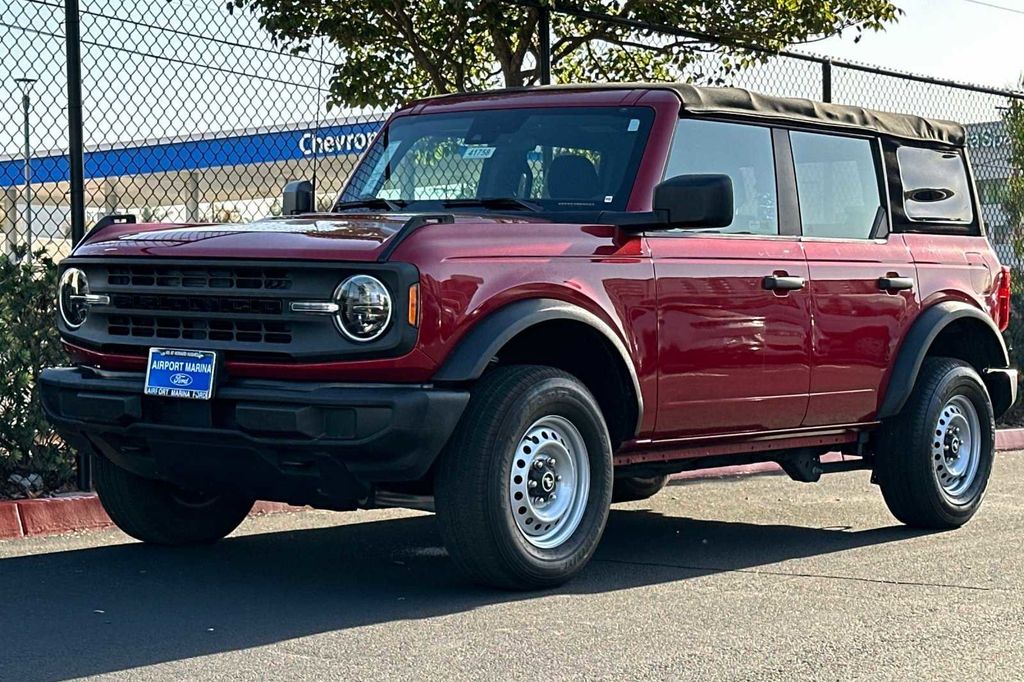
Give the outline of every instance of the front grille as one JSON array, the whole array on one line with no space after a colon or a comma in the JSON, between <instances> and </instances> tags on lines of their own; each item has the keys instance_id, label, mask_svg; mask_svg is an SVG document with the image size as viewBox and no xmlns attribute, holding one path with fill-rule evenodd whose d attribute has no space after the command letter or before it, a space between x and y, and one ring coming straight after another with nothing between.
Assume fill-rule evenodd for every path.
<instances>
[{"instance_id":1,"label":"front grille","mask_svg":"<svg viewBox=\"0 0 1024 682\"><path fill-rule=\"evenodd\" d=\"M264 315L276 316L283 314L283 302L279 299L240 297L172 295L166 294L112 294L111 303L115 308L123 310L186 312L217 314Z\"/></svg>"},{"instance_id":2,"label":"front grille","mask_svg":"<svg viewBox=\"0 0 1024 682\"><path fill-rule=\"evenodd\" d=\"M159 265L124 265L110 266L108 272L108 284L119 286L170 288L255 290L287 290L292 288L292 281L287 270L276 268L250 267L182 266L157 264Z\"/></svg>"},{"instance_id":3,"label":"front grille","mask_svg":"<svg viewBox=\"0 0 1024 682\"><path fill-rule=\"evenodd\" d=\"M177 339L203 341L279 344L292 343L292 330L288 323L241 319L198 319L171 317L155 317L139 315L113 315L108 318L107 331L109 336L173 340Z\"/></svg>"},{"instance_id":4,"label":"front grille","mask_svg":"<svg viewBox=\"0 0 1024 682\"><path fill-rule=\"evenodd\" d=\"M395 310L404 310L408 304L407 292L419 276L414 266L401 263L265 260L232 260L116 257L106 258L71 257L61 267L81 267L88 276L92 295L109 296L109 304L94 304L83 326L73 330L61 328L70 343L86 348L128 355L145 355L149 348L160 347L214 351L229 359L239 357L316 362L343 359L390 357L408 353L416 343L417 329L396 319L384 336L368 345L350 341L338 330L333 316L292 311L292 302L329 301L340 282L358 273L373 273L393 291Z\"/></svg>"}]
</instances>

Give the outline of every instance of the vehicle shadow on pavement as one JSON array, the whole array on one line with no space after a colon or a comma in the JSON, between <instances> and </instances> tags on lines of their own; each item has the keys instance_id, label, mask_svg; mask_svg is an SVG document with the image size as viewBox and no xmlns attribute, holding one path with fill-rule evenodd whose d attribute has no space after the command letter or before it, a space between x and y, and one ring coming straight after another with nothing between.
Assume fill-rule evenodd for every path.
<instances>
[{"instance_id":1,"label":"vehicle shadow on pavement","mask_svg":"<svg viewBox=\"0 0 1024 682\"><path fill-rule=\"evenodd\" d=\"M443 549L432 515L235 537L209 547L173 549L130 543L0 560L0 601L5 615L0 653L0 680L60 680L263 645L298 637L385 622L427 618L466 611L497 602L533 599L554 593L591 594L690 579L716 572L750 569L790 559L822 555L915 537L918 533L899 527L849 531L671 517L647 511L614 510L597 557L581 577L556 592L508 593L471 586L457 573Z\"/></svg>"}]
</instances>

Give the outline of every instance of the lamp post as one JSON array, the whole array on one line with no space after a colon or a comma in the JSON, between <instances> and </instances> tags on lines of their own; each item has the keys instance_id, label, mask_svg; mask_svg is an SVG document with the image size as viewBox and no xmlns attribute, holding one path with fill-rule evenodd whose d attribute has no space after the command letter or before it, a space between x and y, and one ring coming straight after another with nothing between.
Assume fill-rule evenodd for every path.
<instances>
[{"instance_id":1,"label":"lamp post","mask_svg":"<svg viewBox=\"0 0 1024 682\"><path fill-rule=\"evenodd\" d=\"M36 82L35 78L22 77L13 79L20 87L22 94L23 122L24 130L23 150L24 156L24 173L25 215L28 250L26 256L30 261L32 257L33 233L33 225L31 171L31 140L30 135L31 131L30 124L31 86Z\"/></svg>"}]
</instances>

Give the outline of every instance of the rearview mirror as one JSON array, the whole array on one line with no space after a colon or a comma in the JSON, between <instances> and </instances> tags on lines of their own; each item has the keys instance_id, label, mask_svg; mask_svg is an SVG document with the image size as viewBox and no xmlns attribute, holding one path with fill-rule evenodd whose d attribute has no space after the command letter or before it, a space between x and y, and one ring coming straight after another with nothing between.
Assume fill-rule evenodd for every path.
<instances>
[{"instance_id":1,"label":"rearview mirror","mask_svg":"<svg viewBox=\"0 0 1024 682\"><path fill-rule=\"evenodd\" d=\"M734 197L732 180L729 176L722 174L694 174L677 176L664 180L654 188L653 209L665 215L667 228L718 228L730 225L734 217Z\"/></svg>"}]
</instances>

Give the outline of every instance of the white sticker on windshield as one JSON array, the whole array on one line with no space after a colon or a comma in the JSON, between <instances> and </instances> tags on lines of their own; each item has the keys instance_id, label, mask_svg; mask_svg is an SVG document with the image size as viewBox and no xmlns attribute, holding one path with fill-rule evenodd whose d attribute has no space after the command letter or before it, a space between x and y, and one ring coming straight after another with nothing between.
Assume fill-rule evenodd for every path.
<instances>
[{"instance_id":1,"label":"white sticker on windshield","mask_svg":"<svg viewBox=\"0 0 1024 682\"><path fill-rule=\"evenodd\" d=\"M491 146L475 146L471 147L464 147L462 153L462 157L466 159L487 159L492 157L495 151L495 147Z\"/></svg>"},{"instance_id":2,"label":"white sticker on windshield","mask_svg":"<svg viewBox=\"0 0 1024 682\"><path fill-rule=\"evenodd\" d=\"M639 119L631 119L628 125L627 132L636 132L639 128L640 123Z\"/></svg>"}]
</instances>

